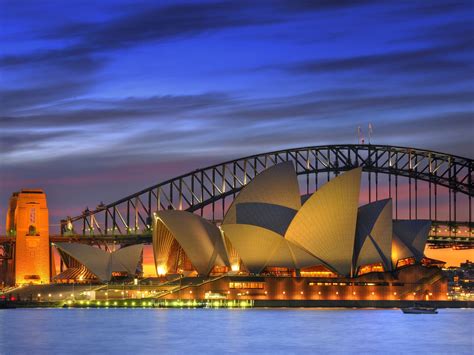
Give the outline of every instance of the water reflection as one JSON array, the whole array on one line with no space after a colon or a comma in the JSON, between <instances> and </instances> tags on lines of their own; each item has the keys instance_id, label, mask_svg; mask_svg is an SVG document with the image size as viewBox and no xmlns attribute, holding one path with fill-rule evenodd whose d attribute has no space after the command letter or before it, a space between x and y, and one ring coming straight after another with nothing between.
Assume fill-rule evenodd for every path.
<instances>
[{"instance_id":1,"label":"water reflection","mask_svg":"<svg viewBox=\"0 0 474 355\"><path fill-rule=\"evenodd\" d=\"M45 354L126 353L269 353L312 353L316 352L351 353L445 353L470 354L473 348L473 310L440 310L439 315L404 315L400 310L376 310L280 309L276 310L262 309L245 310L209 309L182 310L172 309L18 309L14 310L0 310L0 353Z\"/></svg>"}]
</instances>

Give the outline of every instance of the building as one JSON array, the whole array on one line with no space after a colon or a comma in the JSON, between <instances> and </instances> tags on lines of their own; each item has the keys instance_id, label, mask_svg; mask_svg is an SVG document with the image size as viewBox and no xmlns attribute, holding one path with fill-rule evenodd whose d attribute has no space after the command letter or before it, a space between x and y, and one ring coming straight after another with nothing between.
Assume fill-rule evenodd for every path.
<instances>
[{"instance_id":1,"label":"building","mask_svg":"<svg viewBox=\"0 0 474 355\"><path fill-rule=\"evenodd\" d=\"M19 192L16 192L11 196L7 213L6 226L7 235L15 236L15 261L13 274L15 275L15 284L27 284L31 283L40 284L50 282L51 270L54 266L51 259L51 254L49 240L49 233L48 210L46 196L43 190L35 189L24 189Z\"/></svg>"},{"instance_id":2,"label":"building","mask_svg":"<svg viewBox=\"0 0 474 355\"><path fill-rule=\"evenodd\" d=\"M448 281L449 295L451 299L456 300L466 300L470 301L474 299L474 263L468 260L464 261L466 262L461 263L459 267L454 267L454 266L444 269L444 271L447 276Z\"/></svg>"},{"instance_id":3,"label":"building","mask_svg":"<svg viewBox=\"0 0 474 355\"><path fill-rule=\"evenodd\" d=\"M200 276L204 277L224 275L217 280L196 288L190 293L175 292L165 297L172 298L204 297L215 293L223 297L263 297L267 299L291 299L295 297L307 299L446 299L446 281L439 269L430 265L430 261L423 254L431 223L423 220L392 221L392 199L381 200L359 207L359 196L362 168L356 168L334 178L310 196L300 196L297 177L292 162L286 162L271 167L255 177L236 197L226 213L221 225L217 226L199 216L185 211L169 210L156 212L153 230L153 244L156 267L158 275Z\"/></svg>"},{"instance_id":4,"label":"building","mask_svg":"<svg viewBox=\"0 0 474 355\"><path fill-rule=\"evenodd\" d=\"M165 300L180 300L253 301L348 301L447 300L447 281L439 266L443 263L424 257L424 251L431 223L424 220L392 220L392 199L386 199L359 206L359 198L362 169L356 168L336 176L312 194L301 196L296 173L292 162L284 162L265 170L248 183L236 196L219 226L188 211L172 210L156 211L153 223L152 247L158 279L147 279L133 287L130 279L139 277L143 245L122 246L112 253L90 245L71 243L53 243L66 268L51 280L57 284L75 284L110 283L106 289L114 289L113 294L106 291L105 298L123 297L142 298L147 294ZM11 198L7 226L17 239L17 279L29 283L49 283L50 270L50 249L48 237L46 200L43 191L24 190ZM98 293L94 297L103 297Z\"/></svg>"},{"instance_id":5,"label":"building","mask_svg":"<svg viewBox=\"0 0 474 355\"><path fill-rule=\"evenodd\" d=\"M67 269L54 277L53 281L59 283L69 283L106 282L116 279L124 279L136 276L138 265L140 262L143 249L143 244L138 244L124 247L112 252L108 252L98 248L89 245L74 243L54 243L61 256L67 267Z\"/></svg>"}]
</instances>

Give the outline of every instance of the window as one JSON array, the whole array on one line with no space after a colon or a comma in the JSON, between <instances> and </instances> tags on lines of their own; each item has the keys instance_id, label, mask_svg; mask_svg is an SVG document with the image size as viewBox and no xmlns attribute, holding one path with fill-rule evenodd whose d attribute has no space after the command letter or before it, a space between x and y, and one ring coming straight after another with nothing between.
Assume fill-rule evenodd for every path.
<instances>
[{"instance_id":1,"label":"window","mask_svg":"<svg viewBox=\"0 0 474 355\"><path fill-rule=\"evenodd\" d=\"M263 289L264 287L265 282L230 282L229 284L229 288L232 289Z\"/></svg>"},{"instance_id":2,"label":"window","mask_svg":"<svg viewBox=\"0 0 474 355\"><path fill-rule=\"evenodd\" d=\"M384 269L382 264L380 263L375 263L377 264L372 264L366 265L359 267L358 274L359 275L361 275L374 272L384 272Z\"/></svg>"},{"instance_id":3,"label":"window","mask_svg":"<svg viewBox=\"0 0 474 355\"><path fill-rule=\"evenodd\" d=\"M400 268L405 266L412 265L416 263L416 260L413 258L404 258L406 259L402 259L398 260L397 265L396 263L396 268Z\"/></svg>"},{"instance_id":4,"label":"window","mask_svg":"<svg viewBox=\"0 0 474 355\"><path fill-rule=\"evenodd\" d=\"M37 235L36 228L35 226L31 225L30 224L28 231L28 236L35 236Z\"/></svg>"}]
</instances>

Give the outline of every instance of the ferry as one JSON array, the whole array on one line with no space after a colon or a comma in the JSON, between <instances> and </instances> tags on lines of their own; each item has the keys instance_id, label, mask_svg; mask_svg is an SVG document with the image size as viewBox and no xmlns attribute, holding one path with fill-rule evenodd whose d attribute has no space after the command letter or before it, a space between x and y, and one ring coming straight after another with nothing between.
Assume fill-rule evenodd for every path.
<instances>
[{"instance_id":1,"label":"ferry","mask_svg":"<svg viewBox=\"0 0 474 355\"><path fill-rule=\"evenodd\" d=\"M401 308L402 312L406 314L436 314L438 313L437 308L433 307L419 306L415 306L411 307Z\"/></svg>"}]
</instances>

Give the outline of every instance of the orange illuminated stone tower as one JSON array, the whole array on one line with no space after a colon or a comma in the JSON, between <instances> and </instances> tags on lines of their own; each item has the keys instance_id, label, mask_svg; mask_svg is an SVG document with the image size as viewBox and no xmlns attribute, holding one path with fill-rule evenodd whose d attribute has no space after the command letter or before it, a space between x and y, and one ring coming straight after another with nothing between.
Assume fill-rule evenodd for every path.
<instances>
[{"instance_id":1,"label":"orange illuminated stone tower","mask_svg":"<svg viewBox=\"0 0 474 355\"><path fill-rule=\"evenodd\" d=\"M37 189L23 189L19 192L15 192L10 199L6 223L7 234L14 236L16 240L15 247L15 284L36 283L50 283L50 258L49 227L48 210L47 206L46 195L43 190Z\"/></svg>"}]
</instances>

